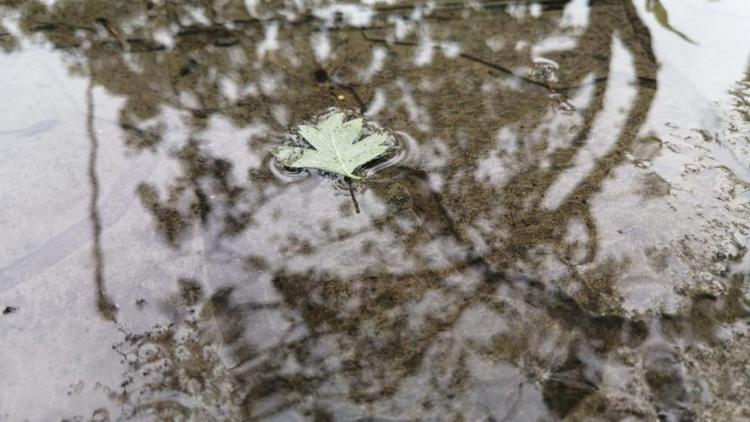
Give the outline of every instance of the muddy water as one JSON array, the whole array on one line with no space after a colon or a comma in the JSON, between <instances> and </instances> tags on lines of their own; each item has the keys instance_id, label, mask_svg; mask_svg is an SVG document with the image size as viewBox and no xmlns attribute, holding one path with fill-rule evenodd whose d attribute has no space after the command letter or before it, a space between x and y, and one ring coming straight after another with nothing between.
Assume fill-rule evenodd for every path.
<instances>
[{"instance_id":1,"label":"muddy water","mask_svg":"<svg viewBox=\"0 0 750 422\"><path fill-rule=\"evenodd\" d=\"M532 3L502 1L340 4L323 2L23 0L0 3L0 296L0 421L177 420L361 421L744 420L750 418L750 339L747 335L750 302L750 45L747 41L750 8L745 0L543 1ZM362 115L399 141L390 155L364 168L365 180L352 186L358 212L345 182L315 171L290 172L274 163L270 151L293 138L293 128L335 108Z\"/></svg>"}]
</instances>

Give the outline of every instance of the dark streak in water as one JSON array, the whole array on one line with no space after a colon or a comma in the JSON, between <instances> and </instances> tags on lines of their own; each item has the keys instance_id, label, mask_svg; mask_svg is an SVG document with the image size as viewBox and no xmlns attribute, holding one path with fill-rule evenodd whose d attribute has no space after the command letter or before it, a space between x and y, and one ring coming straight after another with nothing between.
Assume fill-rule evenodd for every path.
<instances>
[{"instance_id":1,"label":"dark streak in water","mask_svg":"<svg viewBox=\"0 0 750 422\"><path fill-rule=\"evenodd\" d=\"M106 319L116 322L116 307L106 293L106 289L104 277L104 258L102 250L101 239L102 226L98 208L99 190L99 184L96 172L96 164L98 149L98 139L96 135L94 124L94 117L95 111L94 107L93 94L94 81L93 76L86 92L87 110L87 117L86 124L90 147L88 163L88 173L91 189L91 196L89 216L92 224L93 236L94 282L96 290L96 303L97 309L102 316Z\"/></svg>"},{"instance_id":2,"label":"dark streak in water","mask_svg":"<svg viewBox=\"0 0 750 422\"><path fill-rule=\"evenodd\" d=\"M467 60L475 62L491 68L495 70L517 78L527 83L539 86L544 88L549 89L545 83L515 74L512 70L497 64L485 60L462 52L459 56ZM408 46L415 47L419 44L415 42L399 41L395 41L389 42L388 40L381 38L373 38L368 35L364 29L361 33L364 39L370 42L384 44L390 44L402 46ZM437 46L433 48L442 48Z\"/></svg>"},{"instance_id":3,"label":"dark streak in water","mask_svg":"<svg viewBox=\"0 0 750 422\"><path fill-rule=\"evenodd\" d=\"M563 86L553 90L548 84L525 76L519 75L508 68L476 56L465 53L461 53L457 56L466 60L474 62L490 68L494 70L518 79L525 83L538 86L553 92L559 91L564 92L574 89L580 88L580 85ZM408 46L415 47L419 45L418 43L405 41L391 41L381 38L374 38L368 35L365 29L359 32L362 34L363 38L372 43L389 44L401 46ZM656 77L644 76L636 76L636 85L647 88L656 90ZM592 83L596 84L608 82L608 77L597 77ZM648 49L649 58L653 58L653 53ZM442 47L435 46L436 50ZM649 36L646 40L650 40Z\"/></svg>"}]
</instances>

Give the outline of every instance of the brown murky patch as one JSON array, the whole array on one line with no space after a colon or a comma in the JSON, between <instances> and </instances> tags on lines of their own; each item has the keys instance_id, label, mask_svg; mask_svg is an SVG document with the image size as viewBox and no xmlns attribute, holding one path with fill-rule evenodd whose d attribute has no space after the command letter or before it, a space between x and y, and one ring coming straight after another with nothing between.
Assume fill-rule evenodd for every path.
<instances>
[{"instance_id":1,"label":"brown murky patch","mask_svg":"<svg viewBox=\"0 0 750 422\"><path fill-rule=\"evenodd\" d=\"M640 195L645 199L652 199L667 196L670 194L670 184L660 176L653 172L649 172L641 177Z\"/></svg>"},{"instance_id":2,"label":"brown murky patch","mask_svg":"<svg viewBox=\"0 0 750 422\"><path fill-rule=\"evenodd\" d=\"M661 272L667 269L669 264L669 260L671 256L671 252L669 248L664 247L662 248L651 247L645 250L645 255L648 257L650 266L656 271Z\"/></svg>"}]
</instances>

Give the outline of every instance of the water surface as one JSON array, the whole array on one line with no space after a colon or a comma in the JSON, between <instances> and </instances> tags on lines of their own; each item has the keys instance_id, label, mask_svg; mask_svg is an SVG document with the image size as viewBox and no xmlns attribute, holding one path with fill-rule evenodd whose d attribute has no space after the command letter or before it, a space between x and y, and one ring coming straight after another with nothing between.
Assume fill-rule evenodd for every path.
<instances>
[{"instance_id":1,"label":"water surface","mask_svg":"<svg viewBox=\"0 0 750 422\"><path fill-rule=\"evenodd\" d=\"M744 420L749 419L750 213L750 7L745 0L536 1L336 2L27 0L0 2L0 238L0 421L109 420L365 421ZM364 169L365 181L353 185L359 213L344 182L316 171L290 172L274 163L270 151L293 137L293 129L333 109L361 115L399 140L395 152Z\"/></svg>"}]
</instances>

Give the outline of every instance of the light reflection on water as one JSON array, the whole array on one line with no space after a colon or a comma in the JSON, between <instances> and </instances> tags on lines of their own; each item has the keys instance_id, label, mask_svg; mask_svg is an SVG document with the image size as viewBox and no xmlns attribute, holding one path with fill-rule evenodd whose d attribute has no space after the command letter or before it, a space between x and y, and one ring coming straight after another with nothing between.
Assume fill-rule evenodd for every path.
<instances>
[{"instance_id":1,"label":"light reflection on water","mask_svg":"<svg viewBox=\"0 0 750 422\"><path fill-rule=\"evenodd\" d=\"M743 37L750 11L741 1L599 1L370 3L358 4L218 1L210 3L64 1L22 1L0 6L0 69L5 99L0 130L0 233L0 301L2 330L0 420L92 419L293 420L522 420L593 419L729 420L747 417L748 380L737 376L747 366L748 266L750 123L745 92L749 48ZM401 146L395 155L366 169L367 181L353 187L361 212L355 212L347 186L315 172L290 173L275 166L269 151L287 139L292 128L333 107L358 112L395 134Z\"/></svg>"}]
</instances>

